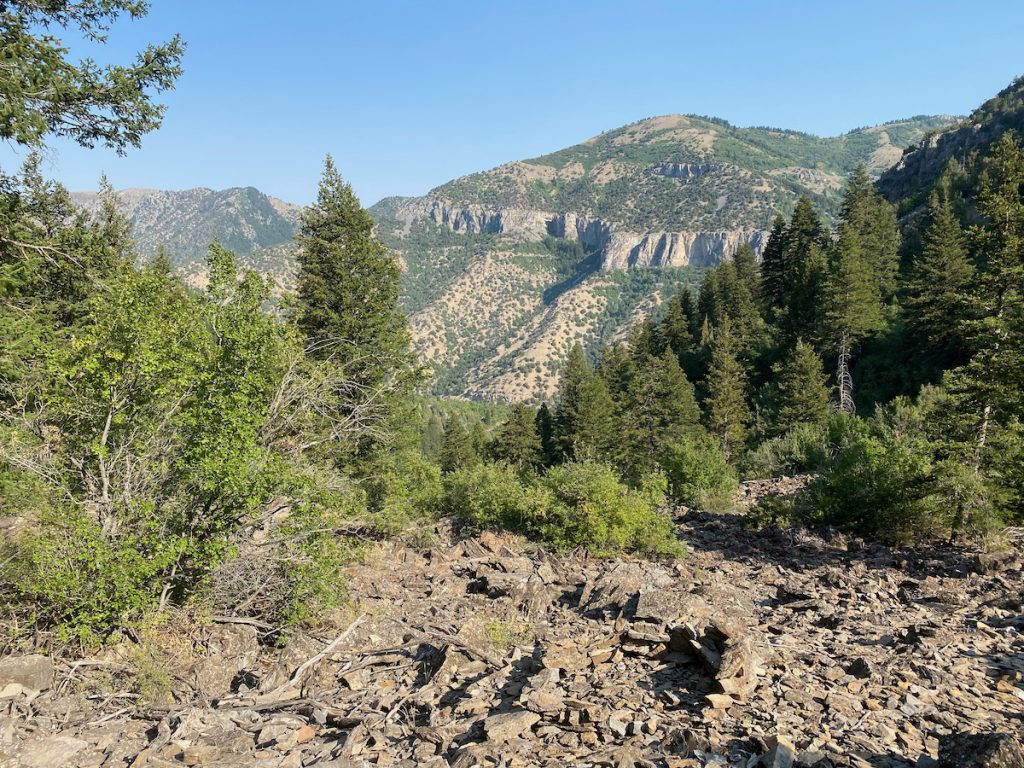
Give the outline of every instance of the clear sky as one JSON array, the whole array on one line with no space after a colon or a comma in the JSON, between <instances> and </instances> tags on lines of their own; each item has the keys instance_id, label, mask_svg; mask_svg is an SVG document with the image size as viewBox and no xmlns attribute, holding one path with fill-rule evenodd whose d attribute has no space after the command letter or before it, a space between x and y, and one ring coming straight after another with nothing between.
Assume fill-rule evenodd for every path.
<instances>
[{"instance_id":1,"label":"clear sky","mask_svg":"<svg viewBox=\"0 0 1024 768\"><path fill-rule=\"evenodd\" d=\"M114 61L179 31L188 43L183 78L165 100L169 106L163 128L126 157L56 142L47 157L46 171L73 190L92 189L104 171L115 187L181 188L251 186L295 203L312 200L324 153L330 153L366 205L392 194L419 195L450 178L559 149L626 123L658 114L693 113L722 117L738 125L771 125L827 135L914 114L964 114L1024 72L1024 2L919 0L706 1L434 0L276 0L154 0L149 18L118 24L97 59ZM0 166L9 171L20 153L0 149Z\"/></svg>"}]
</instances>

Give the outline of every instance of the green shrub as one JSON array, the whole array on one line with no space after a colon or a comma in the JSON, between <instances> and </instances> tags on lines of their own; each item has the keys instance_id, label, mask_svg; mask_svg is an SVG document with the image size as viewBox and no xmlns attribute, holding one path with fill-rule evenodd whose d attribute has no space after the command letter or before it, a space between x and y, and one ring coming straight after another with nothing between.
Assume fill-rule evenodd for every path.
<instances>
[{"instance_id":1,"label":"green shrub","mask_svg":"<svg viewBox=\"0 0 1024 768\"><path fill-rule=\"evenodd\" d=\"M731 506L737 486L737 477L734 469L727 460L715 440L706 436L685 439L669 446L661 458L660 463L667 477L672 500L678 504L705 510L720 511Z\"/></svg>"},{"instance_id":2,"label":"green shrub","mask_svg":"<svg viewBox=\"0 0 1024 768\"><path fill-rule=\"evenodd\" d=\"M367 494L367 507L374 527L379 534L388 535L399 533L418 521L433 519L440 510L444 495L440 466L426 458L421 451L409 448L382 455L370 470L370 476L363 484Z\"/></svg>"},{"instance_id":3,"label":"green shrub","mask_svg":"<svg viewBox=\"0 0 1024 768\"><path fill-rule=\"evenodd\" d=\"M930 498L931 453L924 446L885 432L856 436L841 448L822 476L808 488L812 522L834 526L846 532L895 544L901 544L935 535L943 527Z\"/></svg>"},{"instance_id":4,"label":"green shrub","mask_svg":"<svg viewBox=\"0 0 1024 768\"><path fill-rule=\"evenodd\" d=\"M577 462L555 467L542 476L522 476L507 465L487 464L456 470L445 478L445 509L477 528L496 526L521 533L532 539L563 549L584 546L597 555L610 555L625 551L654 556L674 556L682 553L671 519L659 508L663 499L656 480L648 480L640 491L624 485L610 466L591 462Z\"/></svg>"},{"instance_id":5,"label":"green shrub","mask_svg":"<svg viewBox=\"0 0 1024 768\"><path fill-rule=\"evenodd\" d=\"M494 526L525 533L531 519L542 516L552 502L549 494L542 489L524 481L516 470L506 464L486 463L457 469L444 477L445 499L444 506L447 512L460 518L474 528L480 529Z\"/></svg>"},{"instance_id":6,"label":"green shrub","mask_svg":"<svg viewBox=\"0 0 1024 768\"><path fill-rule=\"evenodd\" d=\"M805 423L796 425L787 434L764 441L748 454L744 462L744 475L751 478L768 478L821 470L829 463L839 449L853 436L864 432L866 428L864 421L844 413L836 412L823 422L812 424Z\"/></svg>"}]
</instances>

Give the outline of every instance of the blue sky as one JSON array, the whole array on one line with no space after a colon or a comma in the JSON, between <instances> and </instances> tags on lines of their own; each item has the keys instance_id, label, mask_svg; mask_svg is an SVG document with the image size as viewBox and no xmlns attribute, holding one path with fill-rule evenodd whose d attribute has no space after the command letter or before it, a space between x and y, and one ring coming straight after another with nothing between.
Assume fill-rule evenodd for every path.
<instances>
[{"instance_id":1,"label":"blue sky","mask_svg":"<svg viewBox=\"0 0 1024 768\"><path fill-rule=\"evenodd\" d=\"M772 125L826 135L915 114L966 113L1024 72L1024 2L976 1L745 2L511 0L507 2L382 0L371 1L154 0L150 15L142 21L117 24L98 60L122 60L147 42L180 32L188 43L184 75L165 101L169 105L163 128L123 159L109 152L53 143L45 170L73 190L93 188L104 171L115 186L164 188L252 186L298 204L312 200L324 153L330 152L366 205L390 194L420 194L453 177L558 149L628 122L663 113L697 113L721 117L740 125ZM0 166L9 171L21 152L0 151Z\"/></svg>"}]
</instances>

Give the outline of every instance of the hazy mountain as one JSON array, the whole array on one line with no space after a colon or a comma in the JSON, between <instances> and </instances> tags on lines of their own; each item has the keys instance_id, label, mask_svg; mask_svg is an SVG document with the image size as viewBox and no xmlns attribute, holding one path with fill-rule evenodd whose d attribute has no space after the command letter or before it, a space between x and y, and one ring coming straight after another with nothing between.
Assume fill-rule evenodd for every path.
<instances>
[{"instance_id":1,"label":"hazy mountain","mask_svg":"<svg viewBox=\"0 0 1024 768\"><path fill-rule=\"evenodd\" d=\"M239 254L241 262L273 277L285 285L290 280L294 245L292 241L301 207L267 196L251 186L217 191L201 188L178 191L165 191L146 189L128 189L117 192L124 210L132 222L140 255L151 258L162 247L174 265L197 282L202 282L207 248L214 239ZM77 204L88 209L97 205L97 194L90 192L76 192L71 195Z\"/></svg>"}]
</instances>

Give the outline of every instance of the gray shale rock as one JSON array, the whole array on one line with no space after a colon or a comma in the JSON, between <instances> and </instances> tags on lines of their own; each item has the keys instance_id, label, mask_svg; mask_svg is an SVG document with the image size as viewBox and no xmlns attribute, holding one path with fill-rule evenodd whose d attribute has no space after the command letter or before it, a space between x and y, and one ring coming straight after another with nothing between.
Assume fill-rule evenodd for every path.
<instances>
[{"instance_id":1,"label":"gray shale rock","mask_svg":"<svg viewBox=\"0 0 1024 768\"><path fill-rule=\"evenodd\" d=\"M939 750L939 768L1024 768L1024 746L1019 735L1005 733L975 734L957 733L941 739Z\"/></svg>"}]
</instances>

